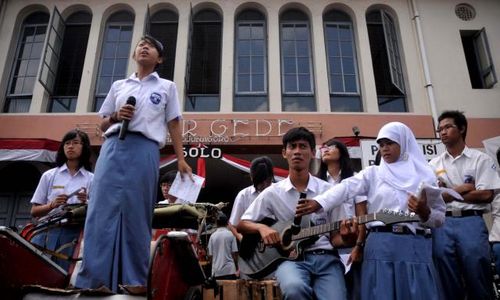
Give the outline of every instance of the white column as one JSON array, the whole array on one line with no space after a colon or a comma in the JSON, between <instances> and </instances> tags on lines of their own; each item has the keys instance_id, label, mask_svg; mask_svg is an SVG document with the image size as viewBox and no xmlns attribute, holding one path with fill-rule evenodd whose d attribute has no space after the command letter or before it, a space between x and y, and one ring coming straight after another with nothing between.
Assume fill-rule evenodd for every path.
<instances>
[{"instance_id":1,"label":"white column","mask_svg":"<svg viewBox=\"0 0 500 300\"><path fill-rule=\"evenodd\" d=\"M184 5L178 5L179 13L178 29L177 38L176 53L175 62L174 77L174 81L177 87L181 110L182 111L184 107L185 97L185 92L188 87L185 86L186 82L186 76L188 76L188 70L186 70L187 64L187 50L190 37L190 20L188 16L191 14L189 3L185 1Z\"/></svg>"},{"instance_id":2,"label":"white column","mask_svg":"<svg viewBox=\"0 0 500 300\"><path fill-rule=\"evenodd\" d=\"M354 21L356 35L355 36L357 47L356 49L358 61L359 76L364 112L373 113L379 113L375 81L372 62L369 39L365 15L367 7L363 6L361 7L353 8L356 17Z\"/></svg>"},{"instance_id":3,"label":"white column","mask_svg":"<svg viewBox=\"0 0 500 300\"><path fill-rule=\"evenodd\" d=\"M95 88L99 62L100 54L103 38L101 35L101 24L105 25L102 19L103 17L103 11L97 8L92 11L92 20L84 63L82 71L82 75L79 89L76 109L76 113L86 113L92 111L94 104Z\"/></svg>"},{"instance_id":4,"label":"white column","mask_svg":"<svg viewBox=\"0 0 500 300\"><path fill-rule=\"evenodd\" d=\"M267 20L268 28L268 94L270 112L275 112L273 113L281 112L282 108L281 93L280 49L279 20L279 6L273 6L269 8Z\"/></svg>"},{"instance_id":5,"label":"white column","mask_svg":"<svg viewBox=\"0 0 500 300\"><path fill-rule=\"evenodd\" d=\"M323 113L331 111L330 106L329 84L328 73L325 44L322 11L322 6L311 7L311 15L313 16L311 19L311 37L313 61L313 69L315 88L315 95L317 106L317 111Z\"/></svg>"},{"instance_id":6,"label":"white column","mask_svg":"<svg viewBox=\"0 0 500 300\"><path fill-rule=\"evenodd\" d=\"M234 15L235 11L234 4L229 1L224 3L223 10L222 36L221 55L220 87L220 112L225 113L233 112L233 98L234 62Z\"/></svg>"}]
</instances>

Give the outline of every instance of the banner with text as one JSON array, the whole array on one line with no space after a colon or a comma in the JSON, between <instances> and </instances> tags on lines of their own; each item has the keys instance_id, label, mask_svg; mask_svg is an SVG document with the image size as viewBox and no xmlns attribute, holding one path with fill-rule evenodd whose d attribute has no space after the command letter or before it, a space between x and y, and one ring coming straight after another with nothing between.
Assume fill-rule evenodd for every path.
<instances>
[{"instance_id":1,"label":"banner with text","mask_svg":"<svg viewBox=\"0 0 500 300\"><path fill-rule=\"evenodd\" d=\"M445 147L443 143L438 139L417 139L418 144L422 147L423 155L429 160L439 155L445 151ZM378 151L378 145L375 139L371 140L361 140L360 144L362 153L362 168L375 164L375 158Z\"/></svg>"}]
</instances>

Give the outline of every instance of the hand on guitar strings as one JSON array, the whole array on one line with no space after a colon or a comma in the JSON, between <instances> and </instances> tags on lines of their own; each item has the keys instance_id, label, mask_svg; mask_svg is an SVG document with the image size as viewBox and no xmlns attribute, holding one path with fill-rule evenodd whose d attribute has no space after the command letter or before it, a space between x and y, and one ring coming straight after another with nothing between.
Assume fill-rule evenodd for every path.
<instances>
[{"instance_id":1,"label":"hand on guitar strings","mask_svg":"<svg viewBox=\"0 0 500 300\"><path fill-rule=\"evenodd\" d=\"M343 244L346 246L351 246L355 245L359 232L358 222L357 218L351 218L353 219L349 219L343 220L340 224L340 230L339 230Z\"/></svg>"},{"instance_id":2,"label":"hand on guitar strings","mask_svg":"<svg viewBox=\"0 0 500 300\"><path fill-rule=\"evenodd\" d=\"M320 204L316 201L312 199L301 199L298 203L296 210L296 217L304 216L305 215L310 214L322 208Z\"/></svg>"},{"instance_id":3,"label":"hand on guitar strings","mask_svg":"<svg viewBox=\"0 0 500 300\"><path fill-rule=\"evenodd\" d=\"M263 226L260 226L258 230L263 242L266 246L274 245L278 245L281 241L279 233L274 229L263 224L260 224Z\"/></svg>"}]
</instances>

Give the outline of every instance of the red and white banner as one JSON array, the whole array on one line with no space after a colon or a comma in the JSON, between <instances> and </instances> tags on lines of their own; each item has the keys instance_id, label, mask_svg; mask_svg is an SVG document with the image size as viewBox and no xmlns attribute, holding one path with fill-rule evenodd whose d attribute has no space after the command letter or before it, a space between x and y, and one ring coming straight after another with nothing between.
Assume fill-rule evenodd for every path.
<instances>
[{"instance_id":1,"label":"red and white banner","mask_svg":"<svg viewBox=\"0 0 500 300\"><path fill-rule=\"evenodd\" d=\"M57 151L61 142L44 139L0 139L0 161L32 161L51 162L55 162Z\"/></svg>"},{"instance_id":2,"label":"red and white banner","mask_svg":"<svg viewBox=\"0 0 500 300\"><path fill-rule=\"evenodd\" d=\"M240 159L230 155L224 154L223 153L222 161L236 168L246 172L250 174L250 170L251 162L246 160ZM273 170L276 180L281 180L285 179L288 175L288 170L286 170L279 168L274 167Z\"/></svg>"},{"instance_id":3,"label":"red and white banner","mask_svg":"<svg viewBox=\"0 0 500 300\"><path fill-rule=\"evenodd\" d=\"M160 158L160 164L159 168L162 168L167 166L177 161L176 155L171 154L173 155L168 155L162 158Z\"/></svg>"}]
</instances>

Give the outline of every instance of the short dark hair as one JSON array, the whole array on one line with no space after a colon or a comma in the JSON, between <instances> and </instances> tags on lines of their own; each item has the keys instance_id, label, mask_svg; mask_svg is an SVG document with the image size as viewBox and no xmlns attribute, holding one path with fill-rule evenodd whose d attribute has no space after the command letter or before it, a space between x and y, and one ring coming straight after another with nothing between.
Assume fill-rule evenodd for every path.
<instances>
[{"instance_id":1,"label":"short dark hair","mask_svg":"<svg viewBox=\"0 0 500 300\"><path fill-rule=\"evenodd\" d=\"M86 133L78 129L73 129L75 130L71 130L65 134L58 149L56 156L56 164L59 168L67 162L67 158L64 151L64 145L67 141L75 139L76 137L80 137L82 144L82 150L81 154L79 158L79 168L84 167L88 171L92 171L92 168L90 160L91 154L91 150L90 139Z\"/></svg>"},{"instance_id":2,"label":"short dark hair","mask_svg":"<svg viewBox=\"0 0 500 300\"><path fill-rule=\"evenodd\" d=\"M172 184L176 177L177 171L175 170L171 170L162 175L159 181L159 184L165 183Z\"/></svg>"},{"instance_id":3,"label":"short dark hair","mask_svg":"<svg viewBox=\"0 0 500 300\"><path fill-rule=\"evenodd\" d=\"M228 224L228 217L224 213L220 211L217 216L216 223L216 224L218 227L227 226Z\"/></svg>"},{"instance_id":4,"label":"short dark hair","mask_svg":"<svg viewBox=\"0 0 500 300\"><path fill-rule=\"evenodd\" d=\"M352 164L348 150L345 144L340 141L336 139L330 139L323 144L329 146L335 145L336 148L339 149L339 155L340 153L339 161L341 173L341 180L351 177L354 173ZM327 174L328 168L327 164L321 161L320 168L318 172L317 177L326 181L327 179ZM336 175L335 173L331 175Z\"/></svg>"},{"instance_id":5,"label":"short dark hair","mask_svg":"<svg viewBox=\"0 0 500 300\"><path fill-rule=\"evenodd\" d=\"M458 110L453 111L449 110L451 111L446 111L442 112L440 116L438 118L438 122L440 122L444 119L449 118L453 119L455 124L459 130L463 130L462 135L464 142L466 138L468 125L467 120L463 112L457 111Z\"/></svg>"},{"instance_id":6,"label":"short dark hair","mask_svg":"<svg viewBox=\"0 0 500 300\"><path fill-rule=\"evenodd\" d=\"M164 53L164 47L162 43L159 40L152 36L148 34L146 34L140 38L139 42L142 41L146 41L155 47L159 55L159 57L163 57Z\"/></svg>"},{"instance_id":7,"label":"short dark hair","mask_svg":"<svg viewBox=\"0 0 500 300\"><path fill-rule=\"evenodd\" d=\"M286 148L288 144L299 140L304 140L308 142L310 146L311 150L313 150L316 148L315 137L313 133L306 128L304 127L296 127L289 130L288 131L283 137L282 141L283 145L283 148Z\"/></svg>"},{"instance_id":8,"label":"short dark hair","mask_svg":"<svg viewBox=\"0 0 500 300\"><path fill-rule=\"evenodd\" d=\"M253 159L250 167L250 171L252 179L253 186L256 187L263 182L270 178L274 180L273 164L270 158L266 156L261 156Z\"/></svg>"}]
</instances>

